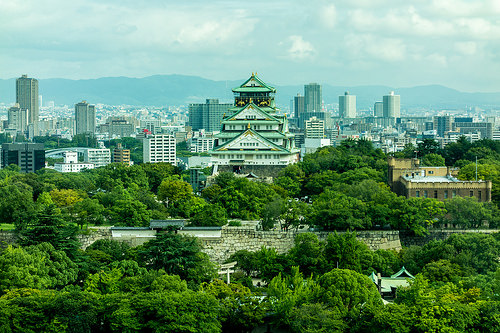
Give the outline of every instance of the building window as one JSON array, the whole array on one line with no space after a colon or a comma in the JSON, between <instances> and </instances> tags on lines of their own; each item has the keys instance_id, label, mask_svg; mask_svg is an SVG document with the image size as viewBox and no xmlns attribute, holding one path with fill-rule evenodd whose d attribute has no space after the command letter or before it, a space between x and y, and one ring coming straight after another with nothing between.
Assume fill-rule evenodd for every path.
<instances>
[{"instance_id":1,"label":"building window","mask_svg":"<svg viewBox=\"0 0 500 333\"><path fill-rule=\"evenodd\" d=\"M457 194L455 189L454 191L453 189L452 194L452 198L455 198Z\"/></svg>"},{"instance_id":2,"label":"building window","mask_svg":"<svg viewBox=\"0 0 500 333\"><path fill-rule=\"evenodd\" d=\"M470 197L473 197L473 191L470 191Z\"/></svg>"},{"instance_id":3,"label":"building window","mask_svg":"<svg viewBox=\"0 0 500 333\"><path fill-rule=\"evenodd\" d=\"M478 200L480 201L482 199L482 195L481 191L478 191Z\"/></svg>"},{"instance_id":4,"label":"building window","mask_svg":"<svg viewBox=\"0 0 500 333\"><path fill-rule=\"evenodd\" d=\"M445 190L444 193L444 198L447 199L448 197L448 190Z\"/></svg>"},{"instance_id":5,"label":"building window","mask_svg":"<svg viewBox=\"0 0 500 333\"><path fill-rule=\"evenodd\" d=\"M436 190L434 190L434 198L436 198L437 200L438 196L438 191Z\"/></svg>"},{"instance_id":6,"label":"building window","mask_svg":"<svg viewBox=\"0 0 500 333\"><path fill-rule=\"evenodd\" d=\"M427 198L428 196L428 191L426 190L424 190L424 198Z\"/></svg>"},{"instance_id":7,"label":"building window","mask_svg":"<svg viewBox=\"0 0 500 333\"><path fill-rule=\"evenodd\" d=\"M420 197L420 192L418 189L416 192L416 197Z\"/></svg>"}]
</instances>

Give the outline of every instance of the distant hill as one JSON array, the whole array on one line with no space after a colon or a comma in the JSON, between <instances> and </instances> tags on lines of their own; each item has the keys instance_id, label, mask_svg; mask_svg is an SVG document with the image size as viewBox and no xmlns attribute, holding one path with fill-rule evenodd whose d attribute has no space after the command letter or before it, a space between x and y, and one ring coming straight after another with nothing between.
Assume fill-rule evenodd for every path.
<instances>
[{"instance_id":1,"label":"distant hill","mask_svg":"<svg viewBox=\"0 0 500 333\"><path fill-rule=\"evenodd\" d=\"M62 79L41 79L39 85L39 92L43 97L43 101L54 101L58 105L63 104L72 105L82 100L86 100L90 103L100 103L112 105L126 104L131 105L141 105L164 106L203 102L208 98L218 98L222 101L232 101L233 97L231 89L242 83L244 79L236 81L215 81L194 76L176 75L156 75L143 78L111 77L95 79L76 80ZM442 86L436 85L421 86L408 88L398 88L383 86L360 86L352 87L323 85L323 98L326 104L338 103L338 96L347 91L357 96L357 108L366 108L373 107L374 101L382 101L382 96L393 90L401 96L401 103L403 108L423 107L442 108L462 108L466 106L495 107L500 107L500 93L466 93ZM283 108L289 106L290 102L297 93L303 94L303 85L276 86L278 92L276 97L278 105ZM15 102L15 79L0 80L0 102L11 103Z\"/></svg>"}]
</instances>

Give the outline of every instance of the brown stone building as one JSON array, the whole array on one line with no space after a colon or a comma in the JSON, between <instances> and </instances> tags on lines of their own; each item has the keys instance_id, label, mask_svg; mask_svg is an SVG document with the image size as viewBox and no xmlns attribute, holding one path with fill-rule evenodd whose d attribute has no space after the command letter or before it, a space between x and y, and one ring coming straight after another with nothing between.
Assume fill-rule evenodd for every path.
<instances>
[{"instance_id":1,"label":"brown stone building","mask_svg":"<svg viewBox=\"0 0 500 333\"><path fill-rule=\"evenodd\" d=\"M389 157L388 162L388 183L392 191L399 195L404 196L408 198L412 197L435 198L439 200L444 200L458 196L465 197L475 197L481 202L486 202L491 201L492 181L462 181L455 178L459 170L446 167L421 167L419 159L397 159L393 157Z\"/></svg>"}]
</instances>

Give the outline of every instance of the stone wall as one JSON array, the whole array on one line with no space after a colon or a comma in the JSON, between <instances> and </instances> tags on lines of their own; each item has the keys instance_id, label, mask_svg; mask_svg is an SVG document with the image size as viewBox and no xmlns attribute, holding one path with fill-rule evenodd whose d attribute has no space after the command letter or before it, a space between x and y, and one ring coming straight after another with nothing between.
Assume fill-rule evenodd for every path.
<instances>
[{"instance_id":1,"label":"stone wall","mask_svg":"<svg viewBox=\"0 0 500 333\"><path fill-rule=\"evenodd\" d=\"M81 249L85 250L86 248L96 241L102 239L111 239L112 237L112 233L110 227L91 227L93 228L89 228L87 233L77 235L77 237L78 241L82 244Z\"/></svg>"},{"instance_id":2,"label":"stone wall","mask_svg":"<svg viewBox=\"0 0 500 333\"><path fill-rule=\"evenodd\" d=\"M17 238L14 231L10 230L0 230L0 249L2 248L6 248L7 246L15 244L17 242Z\"/></svg>"},{"instance_id":3,"label":"stone wall","mask_svg":"<svg viewBox=\"0 0 500 333\"><path fill-rule=\"evenodd\" d=\"M221 237L216 239L202 238L203 252L207 253L211 259L216 262L222 262L228 259L231 255L240 250L257 251L262 247L275 248L278 253L284 253L290 250L293 246L296 235L305 231L289 231L285 232L279 231L258 231L253 227L223 227ZM366 243L371 250L388 249L401 250L401 244L398 231L360 231L356 233L358 239ZM325 240L330 233L326 232L319 232L315 233L320 240ZM342 232L337 233L342 235Z\"/></svg>"}]
</instances>

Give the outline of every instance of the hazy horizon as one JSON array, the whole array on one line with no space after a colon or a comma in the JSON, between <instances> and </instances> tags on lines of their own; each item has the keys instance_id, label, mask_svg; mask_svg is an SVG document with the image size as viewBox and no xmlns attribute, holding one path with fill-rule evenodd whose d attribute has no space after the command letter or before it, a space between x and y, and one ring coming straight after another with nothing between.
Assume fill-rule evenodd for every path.
<instances>
[{"instance_id":1,"label":"hazy horizon","mask_svg":"<svg viewBox=\"0 0 500 333\"><path fill-rule=\"evenodd\" d=\"M256 71L266 81L281 85L294 85L315 82L337 86L382 85L396 87L410 87L426 85L440 85L466 92L499 92L500 88L499 72L500 2L493 0L470 1L464 0L421 1L411 4L381 0L299 1L273 1L231 2L222 0L181 3L170 1L153 1L141 3L135 1L87 0L41 2L14 0L0 3L0 44L1 78L10 79L25 74L37 78L93 79L105 77L126 77L141 78L153 75L190 75L218 81L239 80Z\"/></svg>"}]
</instances>

